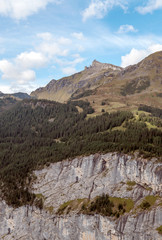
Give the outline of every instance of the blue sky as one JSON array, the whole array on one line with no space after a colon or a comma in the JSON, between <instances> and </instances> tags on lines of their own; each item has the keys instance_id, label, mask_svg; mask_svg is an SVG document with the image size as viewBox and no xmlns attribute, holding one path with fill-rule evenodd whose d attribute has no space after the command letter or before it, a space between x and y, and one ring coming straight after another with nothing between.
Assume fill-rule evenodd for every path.
<instances>
[{"instance_id":1,"label":"blue sky","mask_svg":"<svg viewBox=\"0 0 162 240\"><path fill-rule=\"evenodd\" d=\"M85 66L89 66L94 59L124 67L138 62L150 54L157 51L162 50L162 0L31 0L0 0L0 91L7 93L22 91L28 93L40 86L44 86L52 79L58 79L62 77L67 76L79 71L83 70Z\"/></svg>"}]
</instances>

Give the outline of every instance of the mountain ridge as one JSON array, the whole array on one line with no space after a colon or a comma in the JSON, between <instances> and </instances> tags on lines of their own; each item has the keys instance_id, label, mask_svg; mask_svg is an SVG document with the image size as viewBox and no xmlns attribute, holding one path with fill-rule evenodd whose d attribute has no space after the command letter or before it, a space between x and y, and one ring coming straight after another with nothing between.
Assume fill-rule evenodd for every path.
<instances>
[{"instance_id":1,"label":"mountain ridge","mask_svg":"<svg viewBox=\"0 0 162 240\"><path fill-rule=\"evenodd\" d=\"M0 97L7 98L5 97L16 98L19 100L22 99L29 99L32 97L28 94L23 92L9 93L4 93L0 91Z\"/></svg>"},{"instance_id":2,"label":"mountain ridge","mask_svg":"<svg viewBox=\"0 0 162 240\"><path fill-rule=\"evenodd\" d=\"M64 102L68 101L73 93L79 89L93 89L99 86L107 77L111 78L115 75L120 71L122 70L122 68L114 65L105 63L101 63L95 60L94 60L90 66L85 68L83 71L74 74L68 77L65 77L58 80L53 79L44 87L39 88L32 92L30 96L40 99L54 100L60 102Z\"/></svg>"},{"instance_id":3,"label":"mountain ridge","mask_svg":"<svg viewBox=\"0 0 162 240\"><path fill-rule=\"evenodd\" d=\"M145 104L149 102L149 105L156 107L156 106L161 107L161 100L160 96L162 89L162 77L161 79L162 71L162 51L151 54L147 57L138 63L133 65L123 68L110 64L105 63L101 63L95 60L92 63L89 67L85 67L83 71L74 74L68 77L65 77L59 80L52 80L45 86L47 87L40 88L30 94L32 95L30 96L40 99L54 100L60 102L66 102L74 99L85 100L89 101L91 105L95 110L96 114L98 114L103 110L102 102L105 102L104 110L110 112L119 108L122 108L126 110L130 108L134 109L138 107L140 103Z\"/></svg>"},{"instance_id":4,"label":"mountain ridge","mask_svg":"<svg viewBox=\"0 0 162 240\"><path fill-rule=\"evenodd\" d=\"M21 92L9 94L5 94L0 91L0 114L4 112L5 111L10 109L20 101L24 100L25 99L31 99L31 96L26 93Z\"/></svg>"}]
</instances>

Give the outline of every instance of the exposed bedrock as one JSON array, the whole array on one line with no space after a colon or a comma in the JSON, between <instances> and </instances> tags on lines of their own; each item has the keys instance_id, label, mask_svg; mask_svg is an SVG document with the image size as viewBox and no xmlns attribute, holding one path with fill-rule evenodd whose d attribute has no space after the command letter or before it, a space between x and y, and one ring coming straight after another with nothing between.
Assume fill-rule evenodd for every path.
<instances>
[{"instance_id":1,"label":"exposed bedrock","mask_svg":"<svg viewBox=\"0 0 162 240\"><path fill-rule=\"evenodd\" d=\"M137 155L133 156L114 153L103 154L97 154L84 157L79 157L72 160L67 160L53 164L41 170L35 171L34 174L37 178L32 185L32 190L37 196L41 196L44 201L44 208L41 210L33 206L25 206L15 209L7 205L4 201L0 201L0 239L9 240L77 240L160 240L161 236L156 229L162 224L162 209L159 203L149 209L141 211L125 213L117 219L110 217L106 217L98 215L85 215L74 212L64 215L58 216L56 212L60 205L70 200L86 198L91 199L104 193L107 193L112 196L123 198L132 198L137 205L143 197L150 195L155 195L159 196L161 194L162 172L162 164L155 159L147 160L142 158ZM128 191L129 182L133 183ZM52 207L53 211L46 210Z\"/></svg>"}]
</instances>

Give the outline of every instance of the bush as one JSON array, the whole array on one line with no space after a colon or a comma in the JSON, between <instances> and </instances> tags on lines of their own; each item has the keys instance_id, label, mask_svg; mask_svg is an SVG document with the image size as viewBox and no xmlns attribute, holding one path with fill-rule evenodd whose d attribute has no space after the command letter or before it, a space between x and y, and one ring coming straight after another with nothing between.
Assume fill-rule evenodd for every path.
<instances>
[{"instance_id":1,"label":"bush","mask_svg":"<svg viewBox=\"0 0 162 240\"><path fill-rule=\"evenodd\" d=\"M106 104L105 101L102 101L101 104L102 106Z\"/></svg>"},{"instance_id":2,"label":"bush","mask_svg":"<svg viewBox=\"0 0 162 240\"><path fill-rule=\"evenodd\" d=\"M157 232L162 235L162 225L155 230L159 231Z\"/></svg>"},{"instance_id":3,"label":"bush","mask_svg":"<svg viewBox=\"0 0 162 240\"><path fill-rule=\"evenodd\" d=\"M145 210L149 208L151 206L149 202L145 201L140 205L141 208Z\"/></svg>"},{"instance_id":4,"label":"bush","mask_svg":"<svg viewBox=\"0 0 162 240\"><path fill-rule=\"evenodd\" d=\"M119 211L123 210L123 206L120 202L118 206Z\"/></svg>"},{"instance_id":5,"label":"bush","mask_svg":"<svg viewBox=\"0 0 162 240\"><path fill-rule=\"evenodd\" d=\"M93 202L91 204L89 208L90 213L91 212L94 212L102 215L109 216L112 214L112 207L114 206L112 202L110 200L108 195L103 194L102 196L95 198L97 199Z\"/></svg>"}]
</instances>

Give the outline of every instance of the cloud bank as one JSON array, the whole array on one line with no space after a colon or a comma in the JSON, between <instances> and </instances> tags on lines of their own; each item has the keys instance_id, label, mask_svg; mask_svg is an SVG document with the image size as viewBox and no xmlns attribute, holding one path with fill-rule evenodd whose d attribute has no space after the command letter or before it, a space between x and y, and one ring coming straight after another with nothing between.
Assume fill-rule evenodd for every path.
<instances>
[{"instance_id":1,"label":"cloud bank","mask_svg":"<svg viewBox=\"0 0 162 240\"><path fill-rule=\"evenodd\" d=\"M152 13L154 11L160 9L162 9L162 0L149 0L146 5L147 6L142 7L144 6L141 6L136 8L139 13L142 14Z\"/></svg>"},{"instance_id":2,"label":"cloud bank","mask_svg":"<svg viewBox=\"0 0 162 240\"><path fill-rule=\"evenodd\" d=\"M126 55L121 57L121 66L123 67L127 67L127 66L135 64L139 62L149 55L157 51L162 51L162 45L160 44L154 44L150 46L146 49L142 49L140 50L133 48L130 52L130 53Z\"/></svg>"},{"instance_id":3,"label":"cloud bank","mask_svg":"<svg viewBox=\"0 0 162 240\"><path fill-rule=\"evenodd\" d=\"M2 80L10 82L11 87L7 89L5 84L1 85L1 91L8 89L8 93L9 92L21 91L30 92L37 87L35 83L36 77L36 70L41 69L48 66L48 68L53 67L53 69L55 64L60 67L63 74L69 75L77 72L76 68L77 64L78 64L84 61L84 57L83 59L78 52L78 47L79 43L84 41L83 38L84 38L83 33L75 33L71 34L72 38L58 37L59 38L54 37L51 33L47 32L37 34L37 41L40 42L36 46L32 51L26 51L19 54L14 58L9 60L5 59L0 60L0 71Z\"/></svg>"},{"instance_id":4,"label":"cloud bank","mask_svg":"<svg viewBox=\"0 0 162 240\"><path fill-rule=\"evenodd\" d=\"M82 18L84 22L88 19L92 17L101 18L103 18L107 12L111 10L114 7L120 7L124 10L128 9L127 8L127 1L125 0L91 0L91 2L89 6L82 12Z\"/></svg>"},{"instance_id":5,"label":"cloud bank","mask_svg":"<svg viewBox=\"0 0 162 240\"><path fill-rule=\"evenodd\" d=\"M56 4L60 3L60 0L31 0L33 1L25 0L0 0L0 15L10 17L17 20L24 19L29 16L33 14L38 12L39 10L43 9L50 3L56 3Z\"/></svg>"},{"instance_id":6,"label":"cloud bank","mask_svg":"<svg viewBox=\"0 0 162 240\"><path fill-rule=\"evenodd\" d=\"M117 33L122 34L130 32L137 32L138 30L134 28L134 26L126 24L127 25L121 25Z\"/></svg>"}]
</instances>

